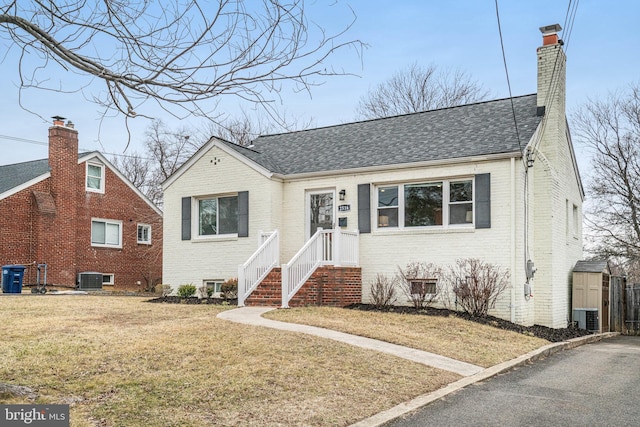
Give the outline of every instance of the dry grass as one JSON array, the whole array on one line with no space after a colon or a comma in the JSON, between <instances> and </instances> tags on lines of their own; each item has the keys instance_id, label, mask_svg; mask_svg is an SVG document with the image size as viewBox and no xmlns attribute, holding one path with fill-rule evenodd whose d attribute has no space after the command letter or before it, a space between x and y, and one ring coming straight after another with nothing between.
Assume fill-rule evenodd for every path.
<instances>
[{"instance_id":1,"label":"dry grass","mask_svg":"<svg viewBox=\"0 0 640 427\"><path fill-rule=\"evenodd\" d=\"M71 403L71 426L307 425L312 426L347 425L423 393L434 390L459 378L455 375L389 356L314 337L230 323L214 317L225 308L206 305L166 305L145 303L143 298L92 296L0 296L0 311L2 343L0 347L0 383L31 387L38 393L37 403ZM0 403L25 403L24 398L0 396Z\"/></svg>"},{"instance_id":2,"label":"dry grass","mask_svg":"<svg viewBox=\"0 0 640 427\"><path fill-rule=\"evenodd\" d=\"M381 340L439 354L481 366L488 367L514 358L547 344L546 340L488 326L454 317L423 316L395 313L370 312L328 307L308 307L268 312L264 317L271 319L322 327Z\"/></svg>"}]
</instances>

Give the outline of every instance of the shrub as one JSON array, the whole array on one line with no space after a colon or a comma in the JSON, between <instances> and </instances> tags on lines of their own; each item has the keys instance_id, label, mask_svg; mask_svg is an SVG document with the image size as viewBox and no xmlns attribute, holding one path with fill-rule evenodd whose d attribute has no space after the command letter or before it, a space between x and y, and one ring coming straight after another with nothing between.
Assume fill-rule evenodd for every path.
<instances>
[{"instance_id":1,"label":"shrub","mask_svg":"<svg viewBox=\"0 0 640 427\"><path fill-rule=\"evenodd\" d=\"M178 294L181 298L185 298L192 297L196 292L196 286L192 284L185 284L178 287Z\"/></svg>"},{"instance_id":2,"label":"shrub","mask_svg":"<svg viewBox=\"0 0 640 427\"><path fill-rule=\"evenodd\" d=\"M391 306L397 300L395 292L396 292L396 286L397 280L394 278L390 279L385 275L378 273L371 284L371 298L376 308L381 308Z\"/></svg>"},{"instance_id":3,"label":"shrub","mask_svg":"<svg viewBox=\"0 0 640 427\"><path fill-rule=\"evenodd\" d=\"M164 297L168 295L172 292L172 288L170 285L166 284L158 284L156 287L156 292L159 293Z\"/></svg>"},{"instance_id":4,"label":"shrub","mask_svg":"<svg viewBox=\"0 0 640 427\"><path fill-rule=\"evenodd\" d=\"M400 283L402 290L412 303L414 307L420 309L431 305L437 298L440 293L440 287L439 282L442 276L442 269L435 264L422 262L409 262L404 269L399 267L397 277Z\"/></svg>"},{"instance_id":5,"label":"shrub","mask_svg":"<svg viewBox=\"0 0 640 427\"><path fill-rule=\"evenodd\" d=\"M465 312L473 316L486 316L489 310L495 307L496 301L509 285L510 275L509 271L499 266L476 259L461 259L457 261L455 266L450 267L446 279L449 283L456 298L456 305L460 305Z\"/></svg>"},{"instance_id":6,"label":"shrub","mask_svg":"<svg viewBox=\"0 0 640 427\"><path fill-rule=\"evenodd\" d=\"M237 298L238 294L238 278L232 278L225 281L221 286L221 290L222 296L226 299L233 299Z\"/></svg>"},{"instance_id":7,"label":"shrub","mask_svg":"<svg viewBox=\"0 0 640 427\"><path fill-rule=\"evenodd\" d=\"M197 298L200 299L209 298L210 296L209 291L207 285L203 285L199 287L198 286L196 293Z\"/></svg>"}]
</instances>

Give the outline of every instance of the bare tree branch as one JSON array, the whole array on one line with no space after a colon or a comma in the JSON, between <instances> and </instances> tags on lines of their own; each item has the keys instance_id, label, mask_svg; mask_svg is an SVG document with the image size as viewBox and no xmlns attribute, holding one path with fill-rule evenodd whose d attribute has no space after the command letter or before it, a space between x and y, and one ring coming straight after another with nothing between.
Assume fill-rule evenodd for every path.
<instances>
[{"instance_id":1,"label":"bare tree branch","mask_svg":"<svg viewBox=\"0 0 640 427\"><path fill-rule=\"evenodd\" d=\"M161 0L156 1L140 0L135 1L111 0L90 3L83 0L68 0L62 3L42 0L20 0L0 5L0 36L21 51L18 66L21 89L36 88L67 91L72 84L57 88L47 82L47 71L55 62L63 69L90 76L104 83L105 91L94 95L94 101L105 107L105 112L117 110L129 119L144 113L143 104L152 99L174 115L210 115L213 107L203 102L217 99L222 95L231 95L262 106L272 114L277 115L271 104L278 96L284 82L291 82L307 91L328 76L350 74L332 67L328 58L338 50L355 46L360 54L363 44L359 41L345 39L345 33L353 23L356 16L335 34L328 34L307 17L304 0L276 1L217 0L212 2Z\"/></svg>"},{"instance_id":2,"label":"bare tree branch","mask_svg":"<svg viewBox=\"0 0 640 427\"><path fill-rule=\"evenodd\" d=\"M371 119L418 112L470 103L482 100L487 97L488 92L461 70L451 70L439 71L434 64L426 68L414 63L407 68L396 73L389 79L381 83L361 98L357 108L357 116L362 119Z\"/></svg>"},{"instance_id":3,"label":"bare tree branch","mask_svg":"<svg viewBox=\"0 0 640 427\"><path fill-rule=\"evenodd\" d=\"M637 268L640 260L640 88L637 84L629 87L629 91L610 94L606 100L589 100L571 116L578 139L589 148L592 153L591 166L592 178L588 188L589 194L593 201L591 210L587 213L588 239L592 245L591 250L596 256L616 258L623 263ZM636 280L640 280L640 271L631 271Z\"/></svg>"}]
</instances>

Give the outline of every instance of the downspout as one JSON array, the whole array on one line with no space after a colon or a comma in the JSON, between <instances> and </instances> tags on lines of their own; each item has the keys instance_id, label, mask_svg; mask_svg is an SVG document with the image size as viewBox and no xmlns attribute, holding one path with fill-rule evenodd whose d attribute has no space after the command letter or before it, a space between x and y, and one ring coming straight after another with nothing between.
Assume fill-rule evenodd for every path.
<instances>
[{"instance_id":1,"label":"downspout","mask_svg":"<svg viewBox=\"0 0 640 427\"><path fill-rule=\"evenodd\" d=\"M512 156L510 165L511 169L510 192L511 199L510 204L511 208L510 213L510 220L511 224L510 231L510 266L511 264L510 270L512 273L511 280L512 284L511 288L510 319L511 323L515 323L515 315L516 293L517 286L516 285L516 207L516 177L515 158Z\"/></svg>"}]
</instances>

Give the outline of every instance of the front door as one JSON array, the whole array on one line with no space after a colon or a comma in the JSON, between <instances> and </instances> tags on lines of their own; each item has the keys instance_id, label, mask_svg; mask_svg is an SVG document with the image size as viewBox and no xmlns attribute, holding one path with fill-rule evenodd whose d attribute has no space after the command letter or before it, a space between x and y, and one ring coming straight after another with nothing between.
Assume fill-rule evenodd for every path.
<instances>
[{"instance_id":1,"label":"front door","mask_svg":"<svg viewBox=\"0 0 640 427\"><path fill-rule=\"evenodd\" d=\"M317 191L309 192L307 196L307 239L314 235L319 227L326 229L333 229L334 225L335 209L334 203L335 195L335 191L331 190L327 191Z\"/></svg>"}]
</instances>

